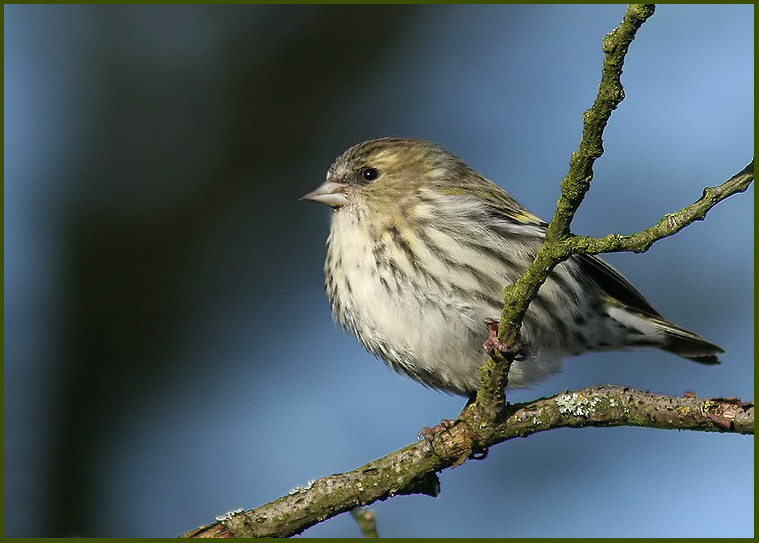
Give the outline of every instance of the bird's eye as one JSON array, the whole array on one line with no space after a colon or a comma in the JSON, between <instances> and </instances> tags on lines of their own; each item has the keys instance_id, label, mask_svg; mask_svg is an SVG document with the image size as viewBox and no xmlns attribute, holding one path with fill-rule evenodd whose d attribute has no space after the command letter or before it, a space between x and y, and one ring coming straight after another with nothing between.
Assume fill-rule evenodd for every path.
<instances>
[{"instance_id":1,"label":"bird's eye","mask_svg":"<svg viewBox=\"0 0 759 543\"><path fill-rule=\"evenodd\" d=\"M360 174L362 178L367 181L372 181L376 179L379 175L379 171L375 168L369 167L365 167L360 170Z\"/></svg>"}]
</instances>

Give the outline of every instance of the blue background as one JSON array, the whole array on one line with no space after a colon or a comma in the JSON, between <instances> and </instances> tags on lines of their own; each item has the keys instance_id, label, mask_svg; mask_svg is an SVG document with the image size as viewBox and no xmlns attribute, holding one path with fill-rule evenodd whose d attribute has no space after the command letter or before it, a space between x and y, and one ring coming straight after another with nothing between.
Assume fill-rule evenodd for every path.
<instances>
[{"instance_id":1,"label":"blue background","mask_svg":"<svg viewBox=\"0 0 759 543\"><path fill-rule=\"evenodd\" d=\"M256 507L318 477L349 470L412 442L420 428L457 415L465 401L398 377L331 322L322 274L329 210L297 198L321 182L332 159L358 141L387 134L436 140L503 187L540 217L550 218L570 154L579 142L582 113L593 101L600 76L602 37L622 20L621 5L411 6L211 6L5 5L5 19L5 446L5 536L172 536L209 522L227 510ZM381 537L502 536L754 536L753 437L631 428L550 431L494 447L486 460L443 472L441 497L398 497L373 505ZM640 31L626 60L623 79L627 97L610 120L592 188L572 227L579 234L631 233L698 199L704 186L720 183L745 166L753 154L753 5L662 5ZM661 352L604 353L568 360L563 371L537 386L509 394L514 403L606 382L669 394L753 398L753 188L718 205L705 219L641 255L608 256L666 317L727 348L720 367L700 366ZM360 535L348 514L306 530L304 536L344 537Z\"/></svg>"}]
</instances>

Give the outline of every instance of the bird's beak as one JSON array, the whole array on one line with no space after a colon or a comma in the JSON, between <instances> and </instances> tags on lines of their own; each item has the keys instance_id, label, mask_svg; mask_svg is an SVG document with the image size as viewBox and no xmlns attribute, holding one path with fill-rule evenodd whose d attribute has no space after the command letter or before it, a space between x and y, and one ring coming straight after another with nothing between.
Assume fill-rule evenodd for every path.
<instances>
[{"instance_id":1,"label":"bird's beak","mask_svg":"<svg viewBox=\"0 0 759 543\"><path fill-rule=\"evenodd\" d=\"M344 191L345 185L329 181L328 180L313 191L301 197L301 200L310 200L322 203L330 206L336 208L346 205L348 202L346 195Z\"/></svg>"}]
</instances>

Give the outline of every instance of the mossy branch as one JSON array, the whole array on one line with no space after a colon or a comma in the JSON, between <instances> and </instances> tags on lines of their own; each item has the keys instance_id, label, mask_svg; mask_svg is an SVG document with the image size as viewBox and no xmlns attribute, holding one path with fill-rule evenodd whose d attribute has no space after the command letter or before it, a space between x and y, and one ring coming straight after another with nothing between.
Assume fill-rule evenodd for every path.
<instances>
[{"instance_id":1,"label":"mossy branch","mask_svg":"<svg viewBox=\"0 0 759 543\"><path fill-rule=\"evenodd\" d=\"M622 69L626 53L639 28L654 12L654 6L631 4L619 26L604 37L603 43L604 59L601 81L594 104L583 115L582 139L577 151L571 156L569 171L561 183L561 192L554 215L547 229L545 242L532 264L521 278L506 288L504 293L505 305L502 314L498 337L501 342L507 345L517 345L520 325L529 305L554 267L572 254L572 247L565 242L570 236L570 223L589 189L593 174L593 164L603 153L603 131L612 113L625 97L621 79Z\"/></svg>"},{"instance_id":2,"label":"mossy branch","mask_svg":"<svg viewBox=\"0 0 759 543\"><path fill-rule=\"evenodd\" d=\"M595 254L624 251L640 253L649 249L654 242L673 235L692 223L704 219L708 211L718 203L731 195L747 190L754 178L754 164L753 159L743 170L719 186L705 188L702 197L691 205L673 213L665 215L657 224L647 229L631 235L612 234L599 238L579 236L571 236L568 241L573 253Z\"/></svg>"},{"instance_id":3,"label":"mossy branch","mask_svg":"<svg viewBox=\"0 0 759 543\"><path fill-rule=\"evenodd\" d=\"M638 29L654 12L654 5L630 4L621 24L604 38L603 49L605 55L599 88L594 104L584 113L582 137L578 150L571 156L569 172L561 183L561 192L554 215L547 229L545 240L535 259L522 276L504 289L504 304L497 337L501 344L511 347L511 353L502 353L496 350L480 371L481 386L475 401L463 411L461 417L474 425L483 420L494 420L505 403L504 385L508 384L508 372L514 356L519 350L519 330L529 305L554 268L573 254L595 254L624 251L643 252L659 239L672 235L694 221L703 219L708 211L720 201L735 193L745 191L753 180L753 161L742 171L720 186L705 189L703 197L692 205L664 217L653 227L629 236L611 234L602 238L583 237L571 234L570 226L576 212L590 187L594 162L603 152L603 131L613 111L625 97L621 77L625 55Z\"/></svg>"},{"instance_id":4,"label":"mossy branch","mask_svg":"<svg viewBox=\"0 0 759 543\"><path fill-rule=\"evenodd\" d=\"M311 526L339 514L400 494L418 494L437 495L439 488L436 472L459 464L466 459L475 444L486 447L515 438L557 428L628 426L754 434L753 402L746 403L733 398L698 398L691 394L680 397L666 396L618 386L598 386L525 403L508 406L501 422L491 424L477 435L473 435L471 426L460 423L435 435L432 449L426 442L417 442L347 473L331 475L311 482L270 503L249 511L231 512L211 524L186 533L182 537L285 537L297 534Z\"/></svg>"}]
</instances>

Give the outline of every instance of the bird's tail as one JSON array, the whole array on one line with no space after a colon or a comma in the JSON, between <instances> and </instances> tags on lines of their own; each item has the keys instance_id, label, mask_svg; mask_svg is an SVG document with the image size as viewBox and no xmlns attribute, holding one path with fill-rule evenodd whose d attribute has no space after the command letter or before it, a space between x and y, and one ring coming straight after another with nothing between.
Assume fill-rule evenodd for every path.
<instances>
[{"instance_id":1,"label":"bird's tail","mask_svg":"<svg viewBox=\"0 0 759 543\"><path fill-rule=\"evenodd\" d=\"M726 352L721 347L705 339L694 333L679 327L663 319L648 317L646 319L665 335L665 343L658 348L663 350L703 364L719 364L720 362L717 355Z\"/></svg>"}]
</instances>

